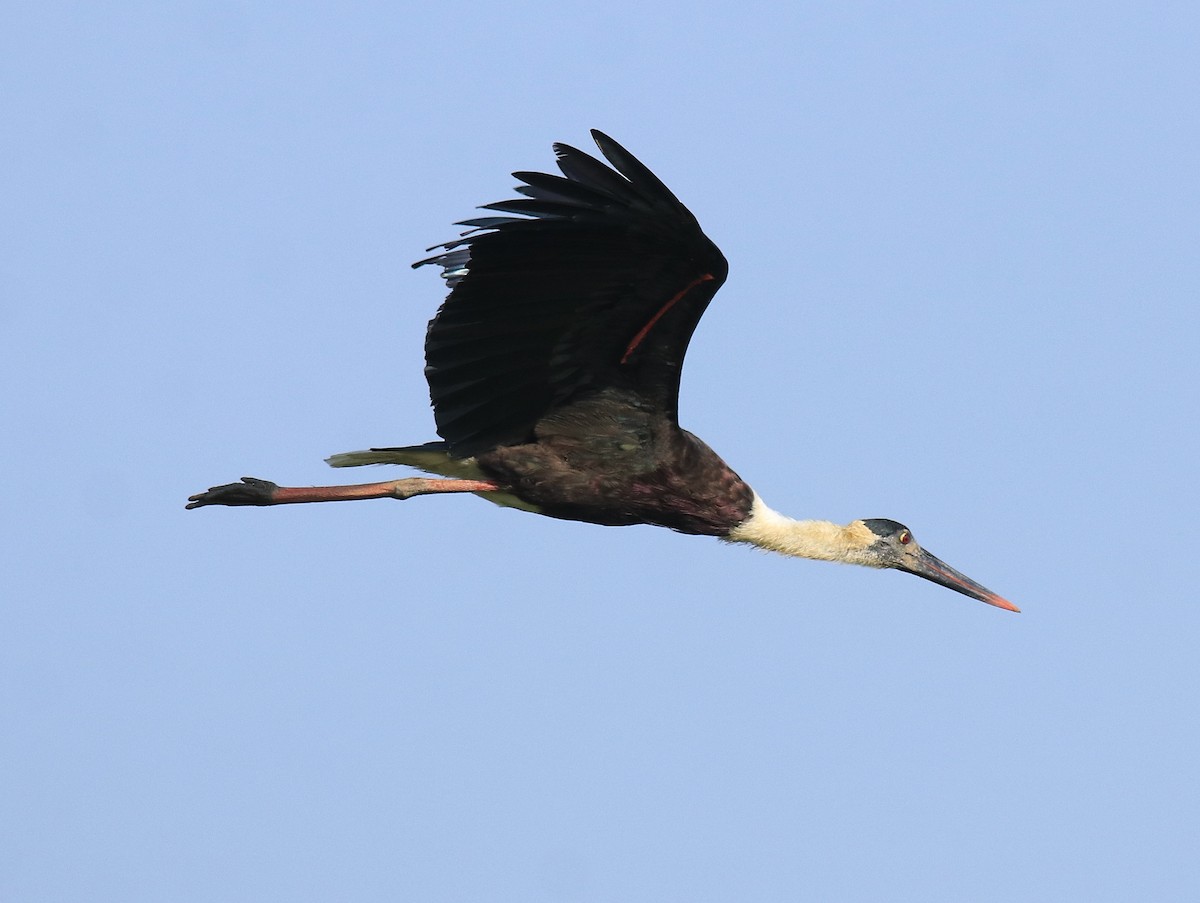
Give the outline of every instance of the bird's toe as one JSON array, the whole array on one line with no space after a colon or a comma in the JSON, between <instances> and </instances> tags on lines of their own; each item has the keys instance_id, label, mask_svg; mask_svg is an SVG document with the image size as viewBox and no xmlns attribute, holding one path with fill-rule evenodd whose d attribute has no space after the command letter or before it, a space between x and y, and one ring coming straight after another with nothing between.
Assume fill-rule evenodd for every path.
<instances>
[{"instance_id":1,"label":"bird's toe","mask_svg":"<svg viewBox=\"0 0 1200 903\"><path fill-rule=\"evenodd\" d=\"M241 482L212 487L207 491L190 496L186 508L190 509L212 505L239 506L255 506L270 505L278 486L273 482L252 477L244 477Z\"/></svg>"}]
</instances>

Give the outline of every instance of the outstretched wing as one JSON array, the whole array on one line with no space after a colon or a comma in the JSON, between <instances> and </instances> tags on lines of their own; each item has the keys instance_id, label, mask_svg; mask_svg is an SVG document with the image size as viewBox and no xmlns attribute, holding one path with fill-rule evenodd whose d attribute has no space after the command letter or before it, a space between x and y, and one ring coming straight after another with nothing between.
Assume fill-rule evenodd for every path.
<instances>
[{"instance_id":1,"label":"outstretched wing","mask_svg":"<svg viewBox=\"0 0 1200 903\"><path fill-rule=\"evenodd\" d=\"M613 140L593 129L592 136L613 168L574 148L559 143L554 146L562 176L531 172L514 172L522 198L481 207L506 214L463 221L472 231L440 247L441 253L413 265L440 265L451 292L429 325L426 341L426 371L438 431L456 458L470 456L494 447L529 441L536 422L549 411L587 392L612 387L632 391L673 421L677 418L678 387L685 350L700 317L727 275L727 263L718 248L703 234L695 218L653 173Z\"/></svg>"}]
</instances>

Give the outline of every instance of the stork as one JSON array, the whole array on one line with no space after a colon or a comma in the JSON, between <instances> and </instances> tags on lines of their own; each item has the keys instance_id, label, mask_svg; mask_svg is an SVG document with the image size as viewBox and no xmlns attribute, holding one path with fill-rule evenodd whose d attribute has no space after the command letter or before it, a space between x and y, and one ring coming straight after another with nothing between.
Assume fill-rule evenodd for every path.
<instances>
[{"instance_id":1,"label":"stork","mask_svg":"<svg viewBox=\"0 0 1200 903\"><path fill-rule=\"evenodd\" d=\"M497 504L557 518L607 525L651 524L799 557L906 571L1009 612L1020 609L922 549L908 528L892 519L868 518L841 525L826 521L792 519L776 512L707 445L678 424L678 392L685 350L702 313L727 277L727 261L690 212L651 171L611 138L595 130L591 134L609 165L566 144L553 145L561 175L517 171L519 198L484 206L497 213L460 222L469 229L412 266L438 266L450 292L427 329L425 366L439 442L337 454L327 460L334 467L405 464L431 475L355 485L289 488L251 477L191 496L186 507L257 506L469 492Z\"/></svg>"}]
</instances>

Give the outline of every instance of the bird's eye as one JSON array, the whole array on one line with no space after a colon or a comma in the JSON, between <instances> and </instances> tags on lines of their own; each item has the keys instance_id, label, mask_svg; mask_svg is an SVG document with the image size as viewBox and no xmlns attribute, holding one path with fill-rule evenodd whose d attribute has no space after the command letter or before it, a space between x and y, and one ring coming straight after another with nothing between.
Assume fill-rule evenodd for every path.
<instances>
[{"instance_id":1,"label":"bird's eye","mask_svg":"<svg viewBox=\"0 0 1200 903\"><path fill-rule=\"evenodd\" d=\"M899 542L906 545L910 543L912 539L912 535L910 531L904 530L900 532L898 538Z\"/></svg>"}]
</instances>

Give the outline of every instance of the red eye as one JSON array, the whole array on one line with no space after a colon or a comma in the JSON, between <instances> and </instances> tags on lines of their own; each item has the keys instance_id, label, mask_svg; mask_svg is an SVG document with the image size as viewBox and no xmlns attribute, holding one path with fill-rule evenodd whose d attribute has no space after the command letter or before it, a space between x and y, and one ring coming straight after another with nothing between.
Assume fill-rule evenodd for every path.
<instances>
[{"instance_id":1,"label":"red eye","mask_svg":"<svg viewBox=\"0 0 1200 903\"><path fill-rule=\"evenodd\" d=\"M901 544L909 544L912 539L912 534L907 530L903 530L900 534L898 538Z\"/></svg>"}]
</instances>

